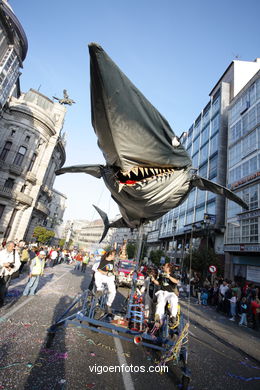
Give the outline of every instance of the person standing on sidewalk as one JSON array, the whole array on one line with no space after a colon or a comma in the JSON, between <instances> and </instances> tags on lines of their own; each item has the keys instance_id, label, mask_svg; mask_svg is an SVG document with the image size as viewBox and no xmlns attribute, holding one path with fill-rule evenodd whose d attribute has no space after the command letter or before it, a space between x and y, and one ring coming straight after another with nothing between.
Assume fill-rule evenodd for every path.
<instances>
[{"instance_id":1,"label":"person standing on sidewalk","mask_svg":"<svg viewBox=\"0 0 260 390\"><path fill-rule=\"evenodd\" d=\"M85 273L86 271L86 267L90 259L88 253L85 253L85 255L83 257L81 269L81 272Z\"/></svg>"},{"instance_id":2,"label":"person standing on sidewalk","mask_svg":"<svg viewBox=\"0 0 260 390\"><path fill-rule=\"evenodd\" d=\"M232 291L232 297L229 299L228 299L230 302L230 318L228 318L232 321L235 321L236 317L236 313L237 299L235 291Z\"/></svg>"},{"instance_id":3,"label":"person standing on sidewalk","mask_svg":"<svg viewBox=\"0 0 260 390\"><path fill-rule=\"evenodd\" d=\"M4 249L0 251L0 307L4 305L4 301L7 290L11 281L11 275L17 271L19 270L21 264L20 259L20 257L17 250L15 249L15 245L14 241L9 241L6 245L5 249Z\"/></svg>"},{"instance_id":4,"label":"person standing on sidewalk","mask_svg":"<svg viewBox=\"0 0 260 390\"><path fill-rule=\"evenodd\" d=\"M253 316L253 329L259 331L260 325L260 301L258 297L259 296L253 295L251 303L251 307Z\"/></svg>"},{"instance_id":5,"label":"person standing on sidewalk","mask_svg":"<svg viewBox=\"0 0 260 390\"><path fill-rule=\"evenodd\" d=\"M36 295L36 290L38 286L41 274L42 276L43 274L46 254L45 251L40 251L38 255L33 259L31 263L30 268L29 280L24 290L23 295L24 296L32 295Z\"/></svg>"},{"instance_id":6,"label":"person standing on sidewalk","mask_svg":"<svg viewBox=\"0 0 260 390\"><path fill-rule=\"evenodd\" d=\"M240 303L240 314L241 318L239 322L239 325L242 326L242 325L247 326L247 320L248 306L246 297L243 297Z\"/></svg>"}]
</instances>

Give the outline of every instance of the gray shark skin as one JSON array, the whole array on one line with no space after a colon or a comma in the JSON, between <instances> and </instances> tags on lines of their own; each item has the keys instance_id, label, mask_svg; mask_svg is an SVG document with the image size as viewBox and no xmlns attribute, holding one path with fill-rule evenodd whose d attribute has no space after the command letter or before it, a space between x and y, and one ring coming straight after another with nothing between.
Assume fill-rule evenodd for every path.
<instances>
[{"instance_id":1,"label":"gray shark skin","mask_svg":"<svg viewBox=\"0 0 260 390\"><path fill-rule=\"evenodd\" d=\"M197 187L202 190L207 190L226 197L247 209L247 204L240 198L228 189L195 174L191 164L191 158L181 144L166 120L161 115L123 73L98 44L89 44L90 57L91 91L92 124L98 139L98 144L102 151L107 165L82 165L60 168L55 174L72 173L85 173L103 179L113 198L118 205L122 216L119 220L109 223L107 216L102 210L94 206L100 214L105 225L105 229L100 242L103 240L110 227L123 227L136 228L142 224L157 219L180 204L185 200L192 188Z\"/></svg>"}]
</instances>

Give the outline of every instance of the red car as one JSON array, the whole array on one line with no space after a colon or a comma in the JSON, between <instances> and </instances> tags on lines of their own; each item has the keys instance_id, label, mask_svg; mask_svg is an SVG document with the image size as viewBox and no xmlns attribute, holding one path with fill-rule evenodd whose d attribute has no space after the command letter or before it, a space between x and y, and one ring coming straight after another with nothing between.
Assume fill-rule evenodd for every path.
<instances>
[{"instance_id":1,"label":"red car","mask_svg":"<svg viewBox=\"0 0 260 390\"><path fill-rule=\"evenodd\" d=\"M116 280L118 286L126 286L131 287L133 277L136 264L133 260L119 260L117 267ZM145 278L142 272L138 271L137 276L137 286L142 286Z\"/></svg>"}]
</instances>

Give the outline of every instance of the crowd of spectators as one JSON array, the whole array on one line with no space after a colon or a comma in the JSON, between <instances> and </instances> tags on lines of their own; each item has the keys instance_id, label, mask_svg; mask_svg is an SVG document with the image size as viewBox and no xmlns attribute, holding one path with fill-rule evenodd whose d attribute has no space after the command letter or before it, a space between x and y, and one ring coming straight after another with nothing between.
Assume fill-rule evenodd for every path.
<instances>
[{"instance_id":1,"label":"crowd of spectators","mask_svg":"<svg viewBox=\"0 0 260 390\"><path fill-rule=\"evenodd\" d=\"M260 289L258 285L244 281L233 281L221 278L222 277L215 278L212 282L207 278L203 280L200 275L195 273L190 282L191 295L197 299L197 304L208 305L216 307L216 311L221 313L229 318L230 321L238 322L238 326L248 326L258 331L260 328Z\"/></svg>"},{"instance_id":2,"label":"crowd of spectators","mask_svg":"<svg viewBox=\"0 0 260 390\"><path fill-rule=\"evenodd\" d=\"M8 292L8 288L12 279L18 277L23 273L27 273L29 278L23 295L35 295L39 281L40 276L44 274L44 268L49 267L54 267L60 263L74 264L75 266L74 270L80 270L84 273L86 271L86 267L90 259L89 253L76 250L67 250L62 248L43 245L38 245L34 243L27 243L23 240L15 240L7 242L3 241L0 247L0 308L4 305L6 296Z\"/></svg>"}]
</instances>

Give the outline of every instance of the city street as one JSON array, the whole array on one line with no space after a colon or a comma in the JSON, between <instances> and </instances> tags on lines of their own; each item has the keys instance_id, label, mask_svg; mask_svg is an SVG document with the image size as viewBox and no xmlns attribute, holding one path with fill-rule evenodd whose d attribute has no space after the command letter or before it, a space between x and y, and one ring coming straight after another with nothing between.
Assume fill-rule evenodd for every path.
<instances>
[{"instance_id":1,"label":"city street","mask_svg":"<svg viewBox=\"0 0 260 390\"><path fill-rule=\"evenodd\" d=\"M78 271L74 271L74 265L61 264L53 268L47 268L41 280L38 295L30 297L20 297L26 282L26 274L12 281L6 304L0 311L0 389L7 390L21 389L34 390L42 390L125 389L129 390L162 389L181 389L181 371L169 363L169 372L161 374L148 371L156 366L154 353L142 347L80 328L67 328L58 332L50 349L46 349L46 339L47 329L59 313L63 311L78 293L88 286L91 275L90 267L85 275ZM198 390L250 390L259 389L260 381L260 334L250 329L242 328L228 320L225 316L217 313L214 308L200 306L191 301L190 306L187 299L181 299L181 306L185 317L190 319L189 356L188 365L191 371L191 381L189 389ZM123 365L135 367L135 372L124 373L116 372L100 372L100 367ZM115 304L119 305L128 289L119 288ZM145 372L137 372L137 367L145 367Z\"/></svg>"}]
</instances>

